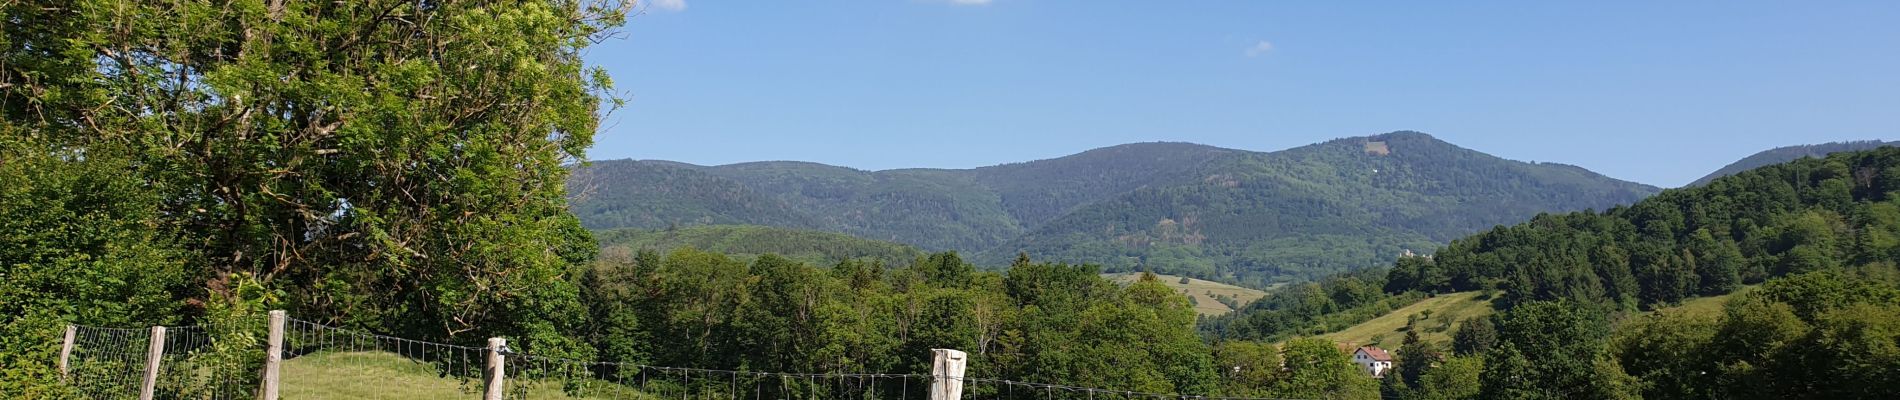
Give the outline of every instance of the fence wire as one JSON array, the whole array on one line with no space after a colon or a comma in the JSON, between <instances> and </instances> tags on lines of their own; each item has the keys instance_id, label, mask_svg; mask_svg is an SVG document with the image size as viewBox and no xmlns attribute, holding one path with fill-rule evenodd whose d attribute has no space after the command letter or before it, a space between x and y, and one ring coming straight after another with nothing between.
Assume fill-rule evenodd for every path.
<instances>
[{"instance_id":1,"label":"fence wire","mask_svg":"<svg viewBox=\"0 0 1900 400\"><path fill-rule=\"evenodd\" d=\"M796 400L929 399L933 381L961 381L961 399L1029 400L1190 399L1229 400L1277 400L1264 398L1200 396L1115 390L990 378L878 373L787 373L672 367L539 356L503 350L505 399L763 400ZM285 318L279 395L285 399L398 399L481 398L485 390L488 348L415 340ZM160 399L236 400L256 398L265 346L262 337L253 338L211 326L168 327L158 389ZM88 397L96 399L136 399L142 384L151 330L77 326L68 379Z\"/></svg>"},{"instance_id":2,"label":"fence wire","mask_svg":"<svg viewBox=\"0 0 1900 400\"><path fill-rule=\"evenodd\" d=\"M479 398L485 389L481 380L487 348L456 345L409 339L329 326L287 317L284 329L283 362L280 367L280 394L285 398L410 399L415 398Z\"/></svg>"},{"instance_id":3,"label":"fence wire","mask_svg":"<svg viewBox=\"0 0 1900 400\"><path fill-rule=\"evenodd\" d=\"M83 326L75 326L73 348L68 359L66 381L88 399L137 399L142 389L151 349L152 330ZM154 383L154 398L204 400L255 399L255 386L245 379L244 367L230 368L221 367L221 360L241 360L247 354L229 355L216 354L213 335L203 326L166 327L159 359L159 370ZM252 353L256 358L263 355L261 348L253 348L255 343L238 343L235 353Z\"/></svg>"}]
</instances>

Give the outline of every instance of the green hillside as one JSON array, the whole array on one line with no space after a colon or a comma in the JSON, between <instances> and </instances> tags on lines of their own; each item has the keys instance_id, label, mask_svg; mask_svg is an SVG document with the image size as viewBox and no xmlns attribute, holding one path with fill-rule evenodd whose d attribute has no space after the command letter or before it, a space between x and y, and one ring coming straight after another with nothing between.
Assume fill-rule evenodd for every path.
<instances>
[{"instance_id":1,"label":"green hillside","mask_svg":"<svg viewBox=\"0 0 1900 400\"><path fill-rule=\"evenodd\" d=\"M603 249L623 248L630 251L653 250L664 253L677 248L686 247L747 258L763 254L775 254L799 261L820 265L831 265L843 260L867 260L882 261L889 265L909 263L925 255L922 251L906 245L860 238L837 233L748 225L715 225L686 227L666 230L617 229L596 231L595 236Z\"/></svg>"},{"instance_id":2,"label":"green hillside","mask_svg":"<svg viewBox=\"0 0 1900 400\"><path fill-rule=\"evenodd\" d=\"M570 209L588 229L599 229L627 227L657 229L681 225L754 224L796 228L822 228L816 219L784 203L742 184L674 163L617 160L595 162L589 167L574 169L567 182Z\"/></svg>"},{"instance_id":3,"label":"green hillside","mask_svg":"<svg viewBox=\"0 0 1900 400\"><path fill-rule=\"evenodd\" d=\"M1633 202L1657 191L1653 187L1610 179L1573 166L1510 161L1452 145L1420 133L1399 133L1342 139L1267 154L1184 143L1140 143L1102 148L1060 158L971 169L912 169L866 171L814 163L779 161L703 166L661 161L603 161L578 169L569 185L575 196L573 209L587 227L660 229L675 226L745 224L821 230L913 245L926 250L957 250L983 265L1001 266L1024 250L1040 259L1102 264L1108 272L1152 271L1258 286L1385 264L1408 250L1423 251L1481 229L1521 221L1539 213L1609 207Z\"/></svg>"},{"instance_id":4,"label":"green hillside","mask_svg":"<svg viewBox=\"0 0 1900 400\"><path fill-rule=\"evenodd\" d=\"M344 400L397 399L439 399L480 397L483 387L480 381L445 375L429 364L420 363L389 352L349 352L316 354L286 360L282 367L281 395L287 399ZM542 399L651 399L656 398L629 387L596 380L549 380L525 385L528 389L516 393L522 397Z\"/></svg>"},{"instance_id":5,"label":"green hillside","mask_svg":"<svg viewBox=\"0 0 1900 400\"><path fill-rule=\"evenodd\" d=\"M1716 180L1705 186L1670 190L1630 206L1605 210L1540 215L1525 223L1500 227L1456 240L1430 257L1404 257L1387 272L1375 270L1343 275L1270 291L1265 298L1236 313L1208 320L1202 328L1213 336L1244 339L1280 339L1288 335L1338 331L1412 304L1420 294L1497 290L1496 305L1505 310L1522 303L1560 300L1618 310L1656 309L1687 303L1699 311L1715 308L1711 302L1697 297L1719 296L1779 276L1868 265L1890 265L1900 253L1900 180L1900 148L1887 147L1863 152L1838 153L1823 159L1811 158L1760 168Z\"/></svg>"},{"instance_id":6,"label":"green hillside","mask_svg":"<svg viewBox=\"0 0 1900 400\"><path fill-rule=\"evenodd\" d=\"M1823 159L1810 158L1769 166L1714 180L1705 186L1667 191L1631 206L1592 212L1544 215L1522 224L1492 230L1453 242L1428 262L1402 264L1393 270L1386 290L1462 291L1494 287L1505 289L1502 300L1508 303L1557 299L1647 307L1669 305L1691 297L1718 295L1777 276L1894 260L1900 253L1900 196L1900 148L1886 147L1869 151L1838 153Z\"/></svg>"},{"instance_id":7,"label":"green hillside","mask_svg":"<svg viewBox=\"0 0 1900 400\"><path fill-rule=\"evenodd\" d=\"M1809 157L1824 157L1833 153L1847 151L1862 151L1895 144L1897 142L1885 142L1877 140L1838 142L1821 144L1789 146L1776 148L1759 152L1725 166L1687 185L1691 187L1705 185L1714 179L1769 165L1783 163Z\"/></svg>"},{"instance_id":8,"label":"green hillside","mask_svg":"<svg viewBox=\"0 0 1900 400\"><path fill-rule=\"evenodd\" d=\"M1247 153L1217 160L1204 167L1195 181L1171 186L1143 188L1111 200L1086 206L979 258L990 261L1020 251L1054 259L1103 264L1109 272L1141 269L1262 285L1277 279L1314 278L1342 271L1387 264L1408 250L1423 252L1455 238L1493 226L1518 222L1543 212L1600 208L1633 202L1653 192L1654 188L1607 178L1573 166L1510 161L1452 145L1420 133L1402 132L1370 137L1348 138L1272 153Z\"/></svg>"},{"instance_id":9,"label":"green hillside","mask_svg":"<svg viewBox=\"0 0 1900 400\"><path fill-rule=\"evenodd\" d=\"M1159 281L1168 287L1175 290L1188 298L1193 308L1198 314L1209 316L1221 315L1231 312L1235 309L1265 296L1264 291L1216 282L1169 275L1157 275ZM1128 284L1138 281L1140 273L1114 273L1102 275L1115 283Z\"/></svg>"},{"instance_id":10,"label":"green hillside","mask_svg":"<svg viewBox=\"0 0 1900 400\"><path fill-rule=\"evenodd\" d=\"M1451 340L1451 336L1466 319L1487 317L1495 312L1488 299L1481 297L1482 292L1461 292L1440 295L1422 300L1345 329L1325 334L1320 336L1335 342L1377 346L1390 349L1398 347L1408 328L1419 330L1421 339L1447 346Z\"/></svg>"}]
</instances>

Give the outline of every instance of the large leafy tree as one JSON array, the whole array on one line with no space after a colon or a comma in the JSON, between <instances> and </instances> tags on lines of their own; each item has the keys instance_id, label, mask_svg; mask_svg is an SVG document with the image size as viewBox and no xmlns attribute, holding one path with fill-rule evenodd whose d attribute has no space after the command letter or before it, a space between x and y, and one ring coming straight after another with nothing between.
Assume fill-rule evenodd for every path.
<instances>
[{"instance_id":1,"label":"large leafy tree","mask_svg":"<svg viewBox=\"0 0 1900 400\"><path fill-rule=\"evenodd\" d=\"M1500 399L1624 398L1635 396L1627 387L1619 385L1623 374L1620 369L1608 370L1600 363L1608 330L1601 313L1589 306L1566 301L1526 303L1495 317L1499 338L1497 346L1487 352L1482 375L1482 397Z\"/></svg>"},{"instance_id":2,"label":"large leafy tree","mask_svg":"<svg viewBox=\"0 0 1900 400\"><path fill-rule=\"evenodd\" d=\"M1292 339L1285 344L1282 349L1285 371L1283 377L1275 383L1273 392L1277 397L1294 398L1358 399L1371 399L1379 397L1378 381L1370 377L1360 368L1352 363L1347 354L1325 339L1308 337Z\"/></svg>"},{"instance_id":3,"label":"large leafy tree","mask_svg":"<svg viewBox=\"0 0 1900 400\"><path fill-rule=\"evenodd\" d=\"M584 67L579 50L622 21L627 3L578 0L456 1L377 0L332 2L213 0L143 2L26 0L0 3L0 112L16 150L59 156L57 163L119 161L116 172L155 199L148 227L181 238L177 245L192 263L188 279L210 289L180 294L198 301L231 290L227 277L242 273L284 293L296 315L429 337L474 338L503 334L551 352L581 349L563 336L583 318L575 283L578 267L592 259L594 244L565 209L564 176L590 143L608 82L603 72Z\"/></svg>"}]
</instances>

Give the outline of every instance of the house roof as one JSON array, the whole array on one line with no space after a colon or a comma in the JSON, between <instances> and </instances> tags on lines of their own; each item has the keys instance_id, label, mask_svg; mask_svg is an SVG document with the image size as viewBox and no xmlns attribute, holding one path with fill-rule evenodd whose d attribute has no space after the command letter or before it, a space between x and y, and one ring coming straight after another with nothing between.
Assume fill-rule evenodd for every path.
<instances>
[{"instance_id":1,"label":"house roof","mask_svg":"<svg viewBox=\"0 0 1900 400\"><path fill-rule=\"evenodd\" d=\"M1376 347L1366 346L1357 348L1359 352L1364 352L1372 359L1376 361L1392 361L1392 358L1386 350Z\"/></svg>"}]
</instances>

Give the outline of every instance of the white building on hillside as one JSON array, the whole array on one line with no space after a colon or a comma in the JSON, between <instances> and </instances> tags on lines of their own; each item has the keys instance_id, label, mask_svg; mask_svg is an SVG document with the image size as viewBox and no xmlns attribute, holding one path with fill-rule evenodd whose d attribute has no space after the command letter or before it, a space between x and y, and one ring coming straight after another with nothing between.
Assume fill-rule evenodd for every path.
<instances>
[{"instance_id":1,"label":"white building on hillside","mask_svg":"<svg viewBox=\"0 0 1900 400\"><path fill-rule=\"evenodd\" d=\"M1363 346L1356 349L1352 355L1352 361L1360 366L1373 377L1382 377L1384 373L1393 366L1393 360L1389 353L1383 349L1377 347Z\"/></svg>"}]
</instances>

